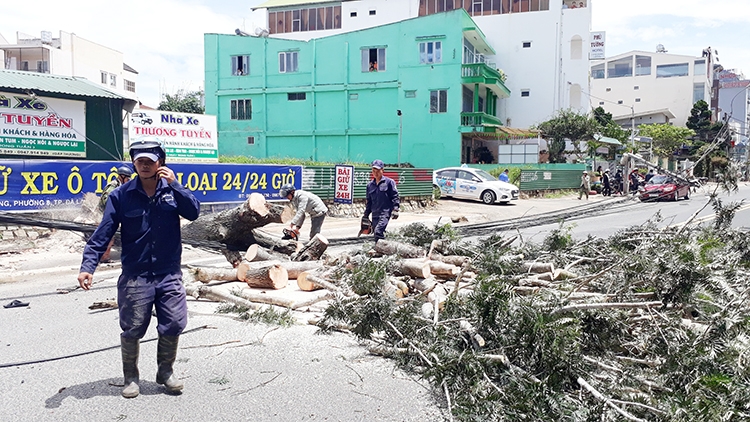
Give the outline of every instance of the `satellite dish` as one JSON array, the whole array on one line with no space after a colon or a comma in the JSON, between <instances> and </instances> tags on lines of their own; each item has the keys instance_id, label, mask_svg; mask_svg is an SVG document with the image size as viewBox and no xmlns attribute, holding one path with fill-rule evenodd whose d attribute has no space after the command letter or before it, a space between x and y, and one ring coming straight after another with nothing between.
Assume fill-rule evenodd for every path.
<instances>
[{"instance_id":1,"label":"satellite dish","mask_svg":"<svg viewBox=\"0 0 750 422\"><path fill-rule=\"evenodd\" d=\"M664 46L665 45L659 44L656 47L656 52L660 53L664 53L667 52L667 51Z\"/></svg>"}]
</instances>

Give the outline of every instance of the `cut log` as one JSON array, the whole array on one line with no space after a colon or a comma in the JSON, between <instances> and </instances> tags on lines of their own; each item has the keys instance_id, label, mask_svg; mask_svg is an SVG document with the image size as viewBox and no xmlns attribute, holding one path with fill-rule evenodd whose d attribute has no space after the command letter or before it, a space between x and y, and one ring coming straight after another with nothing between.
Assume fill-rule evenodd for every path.
<instances>
[{"instance_id":1,"label":"cut log","mask_svg":"<svg viewBox=\"0 0 750 422\"><path fill-rule=\"evenodd\" d=\"M430 269L430 265L426 262L419 260L402 260L395 263L396 267L396 271L401 274L417 278L424 279L428 278L431 274Z\"/></svg>"},{"instance_id":2,"label":"cut log","mask_svg":"<svg viewBox=\"0 0 750 422\"><path fill-rule=\"evenodd\" d=\"M238 281L237 269L233 268L221 268L201 267L191 269L194 275L195 280L205 283L216 280L219 281Z\"/></svg>"},{"instance_id":3,"label":"cut log","mask_svg":"<svg viewBox=\"0 0 750 422\"><path fill-rule=\"evenodd\" d=\"M270 265L259 267L252 267L247 261L243 261L237 268L237 278L241 281L246 282L250 287L261 288L281 289L287 286L288 280L288 271L277 262L270 262Z\"/></svg>"},{"instance_id":4,"label":"cut log","mask_svg":"<svg viewBox=\"0 0 750 422\"><path fill-rule=\"evenodd\" d=\"M253 244L248 247L246 252L244 256L244 259L251 262L256 261L268 261L276 259L269 251L257 244Z\"/></svg>"},{"instance_id":5,"label":"cut log","mask_svg":"<svg viewBox=\"0 0 750 422\"><path fill-rule=\"evenodd\" d=\"M319 270L318 271L302 272L297 279L297 283L301 290L306 291L312 291L320 288L324 288L334 292L342 292L342 289L331 282L323 278L326 274Z\"/></svg>"},{"instance_id":6,"label":"cut log","mask_svg":"<svg viewBox=\"0 0 750 422\"><path fill-rule=\"evenodd\" d=\"M251 234L252 236L252 241L242 249L246 249L250 244L257 244L267 249L271 252L277 252L286 255L291 255L296 252L302 247L302 243L292 240L284 240L275 238L267 235L258 230L253 230Z\"/></svg>"},{"instance_id":7,"label":"cut log","mask_svg":"<svg viewBox=\"0 0 750 422\"><path fill-rule=\"evenodd\" d=\"M532 273L545 273L547 272L554 273L554 266L552 263L536 262L524 262L523 265L524 271Z\"/></svg>"},{"instance_id":8,"label":"cut log","mask_svg":"<svg viewBox=\"0 0 750 422\"><path fill-rule=\"evenodd\" d=\"M393 241L379 240L374 247L375 251L383 255L396 255L405 258L417 258L425 256L425 251L421 248L407 244Z\"/></svg>"},{"instance_id":9,"label":"cut log","mask_svg":"<svg viewBox=\"0 0 750 422\"><path fill-rule=\"evenodd\" d=\"M289 279L297 279L301 273L311 271L322 268L322 265L320 261L304 261L300 262L290 261L283 261L279 264L287 270Z\"/></svg>"},{"instance_id":10,"label":"cut log","mask_svg":"<svg viewBox=\"0 0 750 422\"><path fill-rule=\"evenodd\" d=\"M329 242L324 236L318 233L296 253L291 256L291 261L314 261L319 260L328 247Z\"/></svg>"},{"instance_id":11,"label":"cut log","mask_svg":"<svg viewBox=\"0 0 750 422\"><path fill-rule=\"evenodd\" d=\"M184 240L205 241L213 241L225 244L228 250L246 250L250 245L261 242L256 241L257 234L253 230L271 223L285 223L292 218L290 211L286 211L282 205L266 202L265 198L259 193L252 193L244 203L234 208L211 214L203 214L196 220L182 227L182 236Z\"/></svg>"},{"instance_id":12,"label":"cut log","mask_svg":"<svg viewBox=\"0 0 750 422\"><path fill-rule=\"evenodd\" d=\"M436 276L446 278L455 277L460 271L460 267L451 264L447 264L439 261L432 260L428 262L431 273Z\"/></svg>"},{"instance_id":13,"label":"cut log","mask_svg":"<svg viewBox=\"0 0 750 422\"><path fill-rule=\"evenodd\" d=\"M445 256L436 254L433 254L431 258L432 260L460 267L469 260L469 257L464 256L460 255L449 255Z\"/></svg>"}]
</instances>

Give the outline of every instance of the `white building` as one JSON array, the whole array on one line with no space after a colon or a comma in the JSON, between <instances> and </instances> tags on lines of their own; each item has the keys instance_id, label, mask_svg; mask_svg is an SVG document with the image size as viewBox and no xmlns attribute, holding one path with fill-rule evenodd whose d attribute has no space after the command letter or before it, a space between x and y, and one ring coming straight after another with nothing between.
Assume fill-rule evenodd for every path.
<instances>
[{"instance_id":1,"label":"white building","mask_svg":"<svg viewBox=\"0 0 750 422\"><path fill-rule=\"evenodd\" d=\"M588 52L591 16L590 0L378 0L270 0L256 7L254 20L267 23L264 27L251 30L252 35L269 34L273 37L303 40L362 29L463 7L469 12L496 52L496 56L484 56L473 51L463 51L464 62L477 61L491 63L507 75L506 85L511 91L511 96L497 103L497 116L506 126L524 128L546 121L559 110L571 108L587 113L590 109L588 72L589 68Z\"/></svg>"},{"instance_id":2,"label":"white building","mask_svg":"<svg viewBox=\"0 0 750 422\"><path fill-rule=\"evenodd\" d=\"M37 72L65 76L83 77L129 99L137 100L137 72L125 63L121 52L87 40L71 33L60 31L58 38L53 38L52 32L42 31L40 38L17 32L15 43L11 43L0 35L0 55L4 69Z\"/></svg>"},{"instance_id":3,"label":"white building","mask_svg":"<svg viewBox=\"0 0 750 422\"><path fill-rule=\"evenodd\" d=\"M613 120L627 128L644 124L670 123L684 128L693 106L699 99L711 104L711 90L713 78L713 65L709 49L704 56L698 57L657 52L633 51L614 56L598 62L591 62L591 100L594 106L600 106L613 115Z\"/></svg>"}]
</instances>

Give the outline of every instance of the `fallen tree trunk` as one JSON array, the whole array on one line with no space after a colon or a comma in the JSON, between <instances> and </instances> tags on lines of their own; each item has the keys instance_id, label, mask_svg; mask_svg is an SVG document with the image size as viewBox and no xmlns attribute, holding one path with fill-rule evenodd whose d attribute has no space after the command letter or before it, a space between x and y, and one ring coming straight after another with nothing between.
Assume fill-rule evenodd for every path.
<instances>
[{"instance_id":1,"label":"fallen tree trunk","mask_svg":"<svg viewBox=\"0 0 750 422\"><path fill-rule=\"evenodd\" d=\"M193 274L195 280L205 283L216 280L217 281L238 281L237 269L233 268L222 268L200 267L191 267L190 270Z\"/></svg>"},{"instance_id":2,"label":"fallen tree trunk","mask_svg":"<svg viewBox=\"0 0 750 422\"><path fill-rule=\"evenodd\" d=\"M248 247L246 252L244 256L244 259L250 262L259 261L268 261L276 259L273 254L266 249L257 244L253 244Z\"/></svg>"},{"instance_id":3,"label":"fallen tree trunk","mask_svg":"<svg viewBox=\"0 0 750 422\"><path fill-rule=\"evenodd\" d=\"M415 258L424 257L426 253L422 248L403 243L393 241L379 240L374 247L375 251L383 255L396 255L405 258Z\"/></svg>"},{"instance_id":4,"label":"fallen tree trunk","mask_svg":"<svg viewBox=\"0 0 750 422\"><path fill-rule=\"evenodd\" d=\"M314 261L319 260L328 247L329 242L324 236L318 233L296 253L292 254L291 259L293 261Z\"/></svg>"},{"instance_id":5,"label":"fallen tree trunk","mask_svg":"<svg viewBox=\"0 0 750 422\"><path fill-rule=\"evenodd\" d=\"M237 268L237 276L238 280L246 282L251 287L260 288L283 289L288 283L288 271L277 262L271 261L267 265L259 267L254 267L244 260Z\"/></svg>"},{"instance_id":6,"label":"fallen tree trunk","mask_svg":"<svg viewBox=\"0 0 750 422\"><path fill-rule=\"evenodd\" d=\"M417 278L424 279L430 277L430 265L426 262L419 260L403 260L396 263L396 271L401 274L406 275Z\"/></svg>"}]
</instances>

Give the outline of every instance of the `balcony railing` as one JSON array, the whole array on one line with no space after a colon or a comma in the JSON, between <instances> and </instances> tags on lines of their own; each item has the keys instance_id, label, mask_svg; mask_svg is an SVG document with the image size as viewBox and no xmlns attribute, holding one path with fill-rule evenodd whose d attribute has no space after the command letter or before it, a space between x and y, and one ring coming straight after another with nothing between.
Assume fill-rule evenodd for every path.
<instances>
[{"instance_id":1,"label":"balcony railing","mask_svg":"<svg viewBox=\"0 0 750 422\"><path fill-rule=\"evenodd\" d=\"M487 78L499 80L502 84L502 75L495 69L489 66L485 63L473 63L469 64L462 64L462 78L477 78L479 77L487 79Z\"/></svg>"},{"instance_id":2,"label":"balcony railing","mask_svg":"<svg viewBox=\"0 0 750 422\"><path fill-rule=\"evenodd\" d=\"M485 124L502 125L502 122L497 117L487 114L483 112L461 112L461 126L481 126Z\"/></svg>"}]
</instances>

